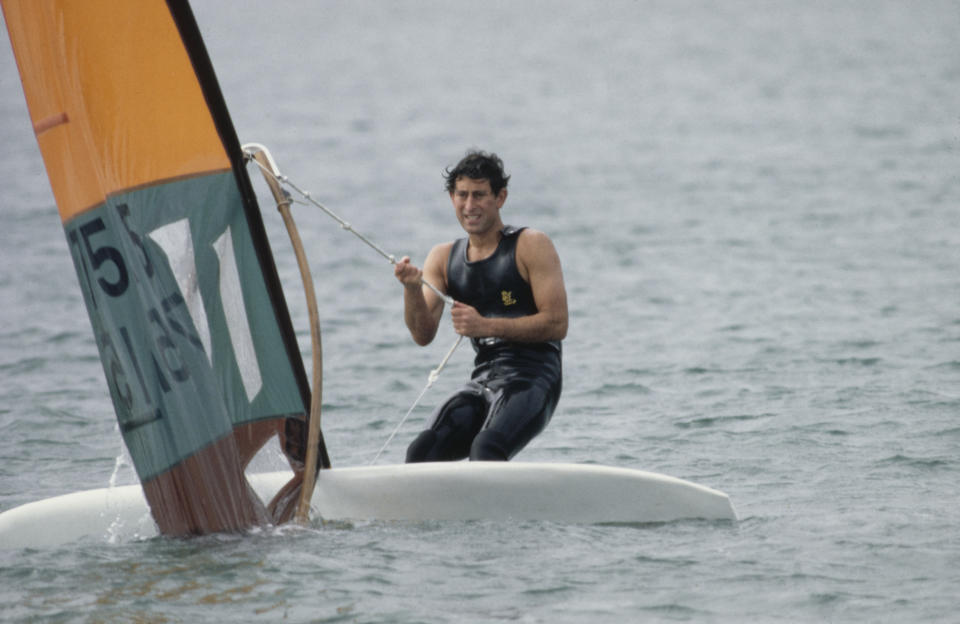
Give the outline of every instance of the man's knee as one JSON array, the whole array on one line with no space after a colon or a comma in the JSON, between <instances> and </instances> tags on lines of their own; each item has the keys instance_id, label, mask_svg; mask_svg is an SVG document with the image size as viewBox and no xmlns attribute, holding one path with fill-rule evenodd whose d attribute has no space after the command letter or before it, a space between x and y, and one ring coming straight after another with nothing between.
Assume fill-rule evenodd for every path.
<instances>
[{"instance_id":1,"label":"man's knee","mask_svg":"<svg viewBox=\"0 0 960 624\"><path fill-rule=\"evenodd\" d=\"M414 463L428 461L432 450L436 444L437 438L436 432L430 429L422 431L408 446L406 457L406 463Z\"/></svg>"},{"instance_id":2,"label":"man's knee","mask_svg":"<svg viewBox=\"0 0 960 624\"><path fill-rule=\"evenodd\" d=\"M511 454L508 439L502 434L493 430L482 430L474 439L470 451L470 461L507 461Z\"/></svg>"}]
</instances>

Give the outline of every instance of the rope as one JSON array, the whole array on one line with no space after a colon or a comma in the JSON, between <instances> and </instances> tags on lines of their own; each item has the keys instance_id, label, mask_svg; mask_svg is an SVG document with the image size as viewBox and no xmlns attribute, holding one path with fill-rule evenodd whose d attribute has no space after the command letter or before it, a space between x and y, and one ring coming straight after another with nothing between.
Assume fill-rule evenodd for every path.
<instances>
[{"instance_id":1,"label":"rope","mask_svg":"<svg viewBox=\"0 0 960 624\"><path fill-rule=\"evenodd\" d=\"M459 345L463 337L459 334L457 339L438 366L430 372L427 383L407 412L394 429L380 449L369 463L369 465L374 464L396 435L413 411L418 405L422 398L438 378L440 373L448 361Z\"/></svg>"},{"instance_id":2,"label":"rope","mask_svg":"<svg viewBox=\"0 0 960 624\"><path fill-rule=\"evenodd\" d=\"M371 240L353 228L351 224L313 198L309 192L300 188L285 175L281 174L268 150L260 144L251 143L243 146L244 155L258 166L265 175L294 190L309 204L318 208L338 223L342 228L354 235L393 265L397 264L396 256L388 253ZM463 336L459 335L437 367L430 371L427 383L414 402L389 436L386 441L369 463L374 464L399 431L426 393L438 379L439 375L461 343ZM428 287L446 303L451 306L455 303L453 298L445 294L428 281L421 277L420 283ZM270 166L266 166L253 157L256 151L263 152Z\"/></svg>"},{"instance_id":3,"label":"rope","mask_svg":"<svg viewBox=\"0 0 960 624\"><path fill-rule=\"evenodd\" d=\"M389 261L391 265L396 265L397 261L395 256L386 252L377 244L353 228L353 226L331 210L313 198L310 192L299 187L284 174L275 174L262 164L250 157L250 153L245 151L246 155L263 171L280 183L285 185L297 192L308 203L318 208L333 219L345 230L353 234L385 259ZM421 284L428 287L449 305L453 306L454 300L450 296L445 294L427 280L421 278ZM266 151L263 147L256 144L247 144L243 149L250 148Z\"/></svg>"}]
</instances>

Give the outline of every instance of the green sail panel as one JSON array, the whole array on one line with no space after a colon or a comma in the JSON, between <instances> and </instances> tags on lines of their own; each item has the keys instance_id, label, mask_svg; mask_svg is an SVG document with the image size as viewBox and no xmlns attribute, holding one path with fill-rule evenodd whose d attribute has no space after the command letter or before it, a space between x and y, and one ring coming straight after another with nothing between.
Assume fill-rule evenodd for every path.
<instances>
[{"instance_id":1,"label":"green sail panel","mask_svg":"<svg viewBox=\"0 0 960 624\"><path fill-rule=\"evenodd\" d=\"M304 414L306 409L261 270L233 172L228 171L168 182L109 196L105 203L65 223L66 235L87 306L120 428L141 481L146 481L166 471L205 446L230 434L235 426L259 420Z\"/></svg>"}]
</instances>

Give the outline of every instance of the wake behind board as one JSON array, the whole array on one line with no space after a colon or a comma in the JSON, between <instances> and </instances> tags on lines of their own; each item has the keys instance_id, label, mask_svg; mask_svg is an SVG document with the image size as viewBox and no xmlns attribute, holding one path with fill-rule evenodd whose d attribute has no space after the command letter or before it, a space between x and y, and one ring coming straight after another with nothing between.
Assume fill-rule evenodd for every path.
<instances>
[{"instance_id":1,"label":"wake behind board","mask_svg":"<svg viewBox=\"0 0 960 624\"><path fill-rule=\"evenodd\" d=\"M313 497L313 519L329 521L392 521L535 520L568 523L654 523L685 519L737 520L736 514L727 494L691 482L659 474L630 469L570 463L483 462L454 462L338 468L320 471ZM0 514L0 548L48 547L83 540L106 541L150 538L158 535L139 484L82 491L23 505ZM250 482L261 498L267 501L292 476L287 471L250 475Z\"/></svg>"}]
</instances>

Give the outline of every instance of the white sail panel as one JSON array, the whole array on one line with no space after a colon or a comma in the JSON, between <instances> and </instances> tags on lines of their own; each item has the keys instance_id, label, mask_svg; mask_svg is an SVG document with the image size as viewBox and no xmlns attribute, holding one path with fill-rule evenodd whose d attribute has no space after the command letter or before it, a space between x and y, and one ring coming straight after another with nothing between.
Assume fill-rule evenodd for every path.
<instances>
[{"instance_id":1,"label":"white sail panel","mask_svg":"<svg viewBox=\"0 0 960 624\"><path fill-rule=\"evenodd\" d=\"M248 400L252 402L263 386L261 373L246 311L243 305L227 305L224 310L234 352ZM215 242L214 247L220 260L220 279L219 283L221 298L223 302L243 302L242 288L234 250L231 232L229 228Z\"/></svg>"},{"instance_id":2,"label":"white sail panel","mask_svg":"<svg viewBox=\"0 0 960 624\"><path fill-rule=\"evenodd\" d=\"M200 293L194 249L188 219L182 219L151 231L148 236L157 243L166 254L174 277L179 287L189 313L195 325L198 335L208 359L212 362L212 355L209 323Z\"/></svg>"}]
</instances>

